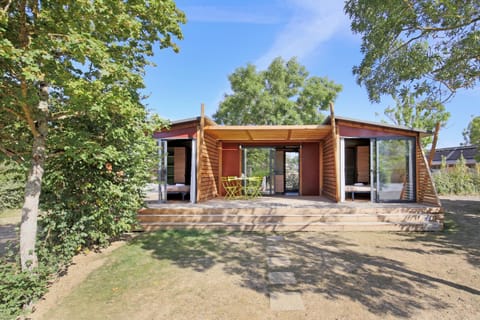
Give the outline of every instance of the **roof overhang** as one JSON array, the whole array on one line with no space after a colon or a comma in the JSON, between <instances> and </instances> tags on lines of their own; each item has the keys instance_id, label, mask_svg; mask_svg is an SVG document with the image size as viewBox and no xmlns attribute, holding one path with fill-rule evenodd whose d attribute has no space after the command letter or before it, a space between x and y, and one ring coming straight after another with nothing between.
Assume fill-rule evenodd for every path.
<instances>
[{"instance_id":1,"label":"roof overhang","mask_svg":"<svg viewBox=\"0 0 480 320\"><path fill-rule=\"evenodd\" d=\"M335 120L345 123L352 123L362 125L369 125L373 127L388 129L397 131L401 131L418 134L422 137L432 136L433 134L432 132L423 130L421 129L405 127L406 126L397 125L386 123L361 120L345 117L335 116ZM323 123L325 124L331 122L331 116L328 116Z\"/></svg>"},{"instance_id":2,"label":"roof overhang","mask_svg":"<svg viewBox=\"0 0 480 320\"><path fill-rule=\"evenodd\" d=\"M331 125L269 125L259 126L255 125L249 126L225 126L217 125L215 126L205 126L205 133L213 137L218 140L224 141L241 142L266 142L270 141L283 142L310 142L323 140L331 131Z\"/></svg>"}]
</instances>

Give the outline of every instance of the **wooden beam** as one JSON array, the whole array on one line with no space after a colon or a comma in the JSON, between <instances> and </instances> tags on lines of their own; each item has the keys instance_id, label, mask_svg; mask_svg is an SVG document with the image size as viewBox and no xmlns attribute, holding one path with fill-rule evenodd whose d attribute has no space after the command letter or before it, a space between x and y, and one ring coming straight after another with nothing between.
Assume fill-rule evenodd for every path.
<instances>
[{"instance_id":1,"label":"wooden beam","mask_svg":"<svg viewBox=\"0 0 480 320\"><path fill-rule=\"evenodd\" d=\"M201 173L202 169L202 165L201 161L202 157L202 151L204 143L204 138L205 116L205 108L203 102L201 105L201 112L200 123L197 130L197 183L196 185L197 189L196 198L196 202L199 202L201 198L201 190L202 180L201 182L202 177Z\"/></svg>"},{"instance_id":2,"label":"wooden beam","mask_svg":"<svg viewBox=\"0 0 480 320\"><path fill-rule=\"evenodd\" d=\"M249 140L253 141L254 139L252 136L251 132L249 131L251 130L246 130L246 132L249 138Z\"/></svg>"},{"instance_id":3,"label":"wooden beam","mask_svg":"<svg viewBox=\"0 0 480 320\"><path fill-rule=\"evenodd\" d=\"M435 155L436 147L437 144L440 127L440 122L437 122L436 124L433 141L429 156L428 163L429 168L431 167L433 159Z\"/></svg>"},{"instance_id":4,"label":"wooden beam","mask_svg":"<svg viewBox=\"0 0 480 320\"><path fill-rule=\"evenodd\" d=\"M290 141L291 140L292 132L294 130L288 130L287 141Z\"/></svg>"},{"instance_id":5,"label":"wooden beam","mask_svg":"<svg viewBox=\"0 0 480 320\"><path fill-rule=\"evenodd\" d=\"M223 167L223 144L220 140L217 145L218 155L218 177L217 181L218 189L218 196L220 196L222 195L222 191L223 185L222 186Z\"/></svg>"},{"instance_id":6,"label":"wooden beam","mask_svg":"<svg viewBox=\"0 0 480 320\"><path fill-rule=\"evenodd\" d=\"M332 129L333 149L334 156L335 174L335 198L336 202L339 202L340 198L340 191L339 184L340 178L339 180L340 171L339 167L338 142L339 142L334 112L334 106L333 102L330 102L331 124Z\"/></svg>"}]
</instances>

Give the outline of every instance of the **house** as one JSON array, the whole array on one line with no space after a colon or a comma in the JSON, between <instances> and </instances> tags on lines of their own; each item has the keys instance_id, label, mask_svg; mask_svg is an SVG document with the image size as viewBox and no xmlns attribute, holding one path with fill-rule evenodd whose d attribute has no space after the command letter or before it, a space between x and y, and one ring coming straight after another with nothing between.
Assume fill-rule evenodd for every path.
<instances>
[{"instance_id":1,"label":"house","mask_svg":"<svg viewBox=\"0 0 480 320\"><path fill-rule=\"evenodd\" d=\"M462 155L464 159L467 167L474 168L477 163L475 157L478 151L478 147L473 145L469 146L462 146L443 148L437 148L431 165L431 170L437 170L441 168L442 163L442 159L446 159L445 160L447 167L453 167L460 159Z\"/></svg>"},{"instance_id":2,"label":"house","mask_svg":"<svg viewBox=\"0 0 480 320\"><path fill-rule=\"evenodd\" d=\"M292 209L251 209L248 214L264 212L263 220L256 216L257 221L267 221L263 226L270 226L274 231L281 223L283 230L300 230L293 228L285 228L288 214L303 216L307 210L311 215L308 227L317 226L316 230L323 230L321 226L330 227L344 219L330 214L340 213L349 219L375 218L376 228L367 228L353 221L347 222L362 230L377 230L378 225L386 226L381 230L426 230L430 228L429 222L436 222L436 229L443 227L443 214L426 159L420 145L420 138L430 133L419 130L335 116L332 109L330 116L322 123L317 125L219 125L204 115L196 118L174 121L168 129L156 132L154 136L160 146L159 189L159 201L154 206L143 211L142 215L159 214L163 207L173 199L180 202L205 203L226 195L221 177L232 176L241 177L258 176L262 177L262 195L274 197L278 196L316 199L327 202L323 210L328 207L329 211L320 212L320 206L296 211ZM216 208L205 209L205 214L231 212L230 216L242 214L232 200L231 207L220 210ZM170 227L183 225L185 217L173 221ZM284 216L275 220L282 223L272 222L272 216L281 212ZM147 227L154 226L153 217L144 220ZM201 220L207 224L218 218L209 216ZM413 221L420 222L420 227L411 228ZM182 206L179 215L187 212L187 206ZM164 212L172 215L173 207ZM363 215L354 217L353 213ZM255 206L255 200L249 204ZM344 223L342 230L347 228Z\"/></svg>"},{"instance_id":3,"label":"house","mask_svg":"<svg viewBox=\"0 0 480 320\"><path fill-rule=\"evenodd\" d=\"M164 192L171 186L172 193L188 192L187 198L192 202L201 202L223 195L220 178L224 176L237 176L248 175L248 158L250 153L256 149L268 150L267 185L264 194L277 194L293 191L302 196L324 196L336 202L343 202L350 192L368 193L369 200L373 202L414 202L436 205L440 204L434 188L425 158L418 140L428 133L418 130L340 117L329 116L321 125L234 126L218 125L207 117L192 118L173 122L168 130L155 133L154 137L167 153L162 153L161 178ZM291 190L286 189L286 169L285 158L286 154L298 157L298 185ZM163 202L168 199L163 195Z\"/></svg>"}]
</instances>

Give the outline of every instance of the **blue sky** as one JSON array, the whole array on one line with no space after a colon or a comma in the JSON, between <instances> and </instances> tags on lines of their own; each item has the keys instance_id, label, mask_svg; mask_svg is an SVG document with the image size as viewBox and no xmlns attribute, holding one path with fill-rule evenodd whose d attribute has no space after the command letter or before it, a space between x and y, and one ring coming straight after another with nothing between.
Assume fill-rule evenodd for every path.
<instances>
[{"instance_id":1,"label":"blue sky","mask_svg":"<svg viewBox=\"0 0 480 320\"><path fill-rule=\"evenodd\" d=\"M207 116L213 116L225 93L229 92L228 76L237 68L253 62L259 70L264 70L275 57L280 56L286 60L295 55L312 75L326 77L342 85L343 89L335 103L335 111L337 115L372 121L386 120L382 111L393 102L387 98L379 104L370 103L365 89L357 84L351 71L353 66L359 64L362 58L360 51L360 36L351 34L349 18L343 12L343 2L326 0L208 0L188 1L178 0L176 6L186 13L188 22L182 27L185 40L177 41L181 53L175 54L171 49L157 50L153 59L157 66L148 69L145 78L148 109L167 119L175 120L200 116L200 105L204 102ZM455 146L463 141L462 132L472 117L480 115L480 87L472 90L461 92L445 106L452 115L446 127L440 132L439 147Z\"/></svg>"}]
</instances>

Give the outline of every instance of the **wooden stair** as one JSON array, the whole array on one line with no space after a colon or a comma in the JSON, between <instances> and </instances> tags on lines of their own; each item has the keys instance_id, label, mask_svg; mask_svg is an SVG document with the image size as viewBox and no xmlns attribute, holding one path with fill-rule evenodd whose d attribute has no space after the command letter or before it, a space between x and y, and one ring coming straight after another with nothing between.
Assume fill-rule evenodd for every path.
<instances>
[{"instance_id":1,"label":"wooden stair","mask_svg":"<svg viewBox=\"0 0 480 320\"><path fill-rule=\"evenodd\" d=\"M143 230L176 229L218 229L248 231L438 231L443 229L443 214L440 208L432 207L397 207L393 208L377 207L367 207L359 208L330 206L318 208L263 208L203 208L199 207L183 208L170 207L146 208L141 209L138 214L138 219Z\"/></svg>"}]
</instances>

